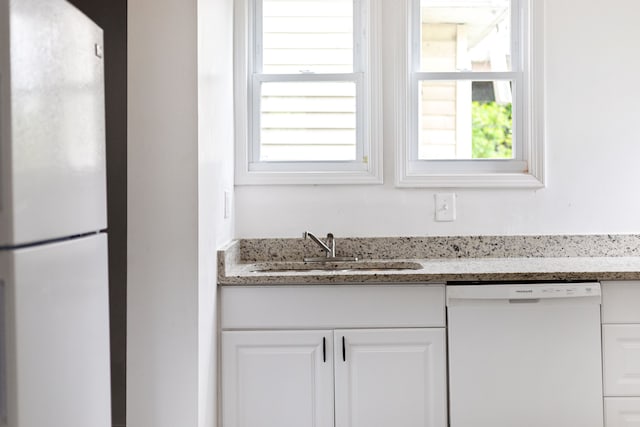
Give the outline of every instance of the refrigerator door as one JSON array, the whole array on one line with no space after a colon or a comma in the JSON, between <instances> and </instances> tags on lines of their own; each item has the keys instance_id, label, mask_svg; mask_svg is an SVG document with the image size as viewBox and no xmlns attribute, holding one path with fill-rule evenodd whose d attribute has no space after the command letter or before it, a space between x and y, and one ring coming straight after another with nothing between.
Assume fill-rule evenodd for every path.
<instances>
[{"instance_id":1,"label":"refrigerator door","mask_svg":"<svg viewBox=\"0 0 640 427\"><path fill-rule=\"evenodd\" d=\"M7 418L9 427L110 427L110 386L107 257L107 235L100 234L89 237L10 251L0 251L0 263L3 276L9 270L10 276L0 278L4 285L7 324L6 355L8 387Z\"/></svg>"},{"instance_id":2,"label":"refrigerator door","mask_svg":"<svg viewBox=\"0 0 640 427\"><path fill-rule=\"evenodd\" d=\"M12 246L85 233L106 228L106 199L105 144L102 30L65 0L21 0L8 2L9 18L8 22L10 45L9 73L3 65L1 102L4 115L0 117L2 166L0 170L0 246Z\"/></svg>"},{"instance_id":3,"label":"refrigerator door","mask_svg":"<svg viewBox=\"0 0 640 427\"><path fill-rule=\"evenodd\" d=\"M0 252L0 336L0 425L5 426L7 422L6 414L7 414L7 365L6 361L7 357L7 306L5 294L5 283L2 276L8 277L8 266L3 265L3 258Z\"/></svg>"}]
</instances>

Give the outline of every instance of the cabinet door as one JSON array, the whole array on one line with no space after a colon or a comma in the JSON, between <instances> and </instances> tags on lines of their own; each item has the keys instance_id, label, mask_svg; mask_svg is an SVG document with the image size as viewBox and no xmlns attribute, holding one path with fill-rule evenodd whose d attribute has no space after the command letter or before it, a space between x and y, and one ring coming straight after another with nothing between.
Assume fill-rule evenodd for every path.
<instances>
[{"instance_id":1,"label":"cabinet door","mask_svg":"<svg viewBox=\"0 0 640 427\"><path fill-rule=\"evenodd\" d=\"M604 382L604 392L605 396L640 396L640 324L636 325L603 325L603 360Z\"/></svg>"},{"instance_id":2,"label":"cabinet door","mask_svg":"<svg viewBox=\"0 0 640 427\"><path fill-rule=\"evenodd\" d=\"M604 398L605 422L605 427L640 427L640 397L636 398Z\"/></svg>"},{"instance_id":3,"label":"cabinet door","mask_svg":"<svg viewBox=\"0 0 640 427\"><path fill-rule=\"evenodd\" d=\"M414 427L443 427L447 426L445 344L445 328L433 329L339 330L334 331L336 398L336 427L387 427L391 426Z\"/></svg>"},{"instance_id":4,"label":"cabinet door","mask_svg":"<svg viewBox=\"0 0 640 427\"><path fill-rule=\"evenodd\" d=\"M333 427L333 374L332 349L333 335L331 331L235 331L222 333L222 427Z\"/></svg>"}]
</instances>

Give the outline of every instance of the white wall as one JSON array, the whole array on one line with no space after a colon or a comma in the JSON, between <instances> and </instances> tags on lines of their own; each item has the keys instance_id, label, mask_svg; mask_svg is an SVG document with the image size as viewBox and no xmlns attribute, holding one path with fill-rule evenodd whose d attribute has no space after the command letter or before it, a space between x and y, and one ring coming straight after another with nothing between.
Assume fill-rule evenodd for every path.
<instances>
[{"instance_id":1,"label":"white wall","mask_svg":"<svg viewBox=\"0 0 640 427\"><path fill-rule=\"evenodd\" d=\"M215 249L232 237L232 220L223 218L223 190L232 188L232 131L231 0L137 0L128 4L128 239L127 424L133 427L214 427L217 416L216 358L217 310Z\"/></svg>"},{"instance_id":2,"label":"white wall","mask_svg":"<svg viewBox=\"0 0 640 427\"><path fill-rule=\"evenodd\" d=\"M385 120L385 184L376 186L269 186L236 188L236 237L297 237L305 229L322 234L331 231L339 236L567 234L588 233L640 233L640 125L640 81L638 77L640 66L640 27L636 22L640 12L640 3L636 0L611 0L604 5L597 0L546 0L546 48L547 159L548 185L544 190L458 190L457 221L450 223L434 222L433 189L394 189L392 122ZM391 79L385 77L385 98L391 100ZM391 14L395 0L385 0L385 17ZM390 76L391 68L386 60L384 76Z\"/></svg>"},{"instance_id":3,"label":"white wall","mask_svg":"<svg viewBox=\"0 0 640 427\"><path fill-rule=\"evenodd\" d=\"M128 228L127 423L133 427L197 426L198 372L197 356L198 334L198 308L197 159L197 107L195 3L181 0L137 0L128 3Z\"/></svg>"},{"instance_id":4,"label":"white wall","mask_svg":"<svg viewBox=\"0 0 640 427\"><path fill-rule=\"evenodd\" d=\"M217 279L217 265L215 255L217 248L231 240L233 231L232 218L224 219L224 191L233 192L233 30L233 0L198 0L198 91L199 185L199 332L198 360L199 374L199 420L198 427L215 427L217 420L217 356L218 352Z\"/></svg>"}]
</instances>

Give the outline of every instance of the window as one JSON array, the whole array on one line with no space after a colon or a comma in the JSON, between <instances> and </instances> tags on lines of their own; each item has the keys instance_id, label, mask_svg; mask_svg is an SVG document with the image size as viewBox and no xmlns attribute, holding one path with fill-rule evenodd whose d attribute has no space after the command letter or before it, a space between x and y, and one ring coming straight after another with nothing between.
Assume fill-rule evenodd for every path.
<instances>
[{"instance_id":1,"label":"window","mask_svg":"<svg viewBox=\"0 0 640 427\"><path fill-rule=\"evenodd\" d=\"M541 2L537 0L405 0L403 4L408 31L399 30L401 47L397 64L396 108L399 119L396 124L397 148L397 185L402 186L466 187L542 187L544 182L543 147Z\"/></svg>"},{"instance_id":2,"label":"window","mask_svg":"<svg viewBox=\"0 0 640 427\"><path fill-rule=\"evenodd\" d=\"M378 38L375 31L379 28L379 0L241 0L236 10L236 100L237 142L236 183L243 184L379 183L382 179L381 133L380 68Z\"/></svg>"}]
</instances>

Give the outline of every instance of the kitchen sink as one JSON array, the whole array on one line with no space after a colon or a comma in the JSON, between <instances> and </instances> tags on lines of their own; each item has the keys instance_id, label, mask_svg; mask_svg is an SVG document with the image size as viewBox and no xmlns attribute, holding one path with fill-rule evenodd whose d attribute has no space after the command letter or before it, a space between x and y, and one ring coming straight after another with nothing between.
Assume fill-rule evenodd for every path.
<instances>
[{"instance_id":1,"label":"kitchen sink","mask_svg":"<svg viewBox=\"0 0 640 427\"><path fill-rule=\"evenodd\" d=\"M379 260L371 261L363 260L361 261L336 261L314 262L267 262L257 263L252 270L254 272L284 272L307 271L357 271L361 270L372 271L418 270L422 269L422 263L407 261Z\"/></svg>"}]
</instances>

